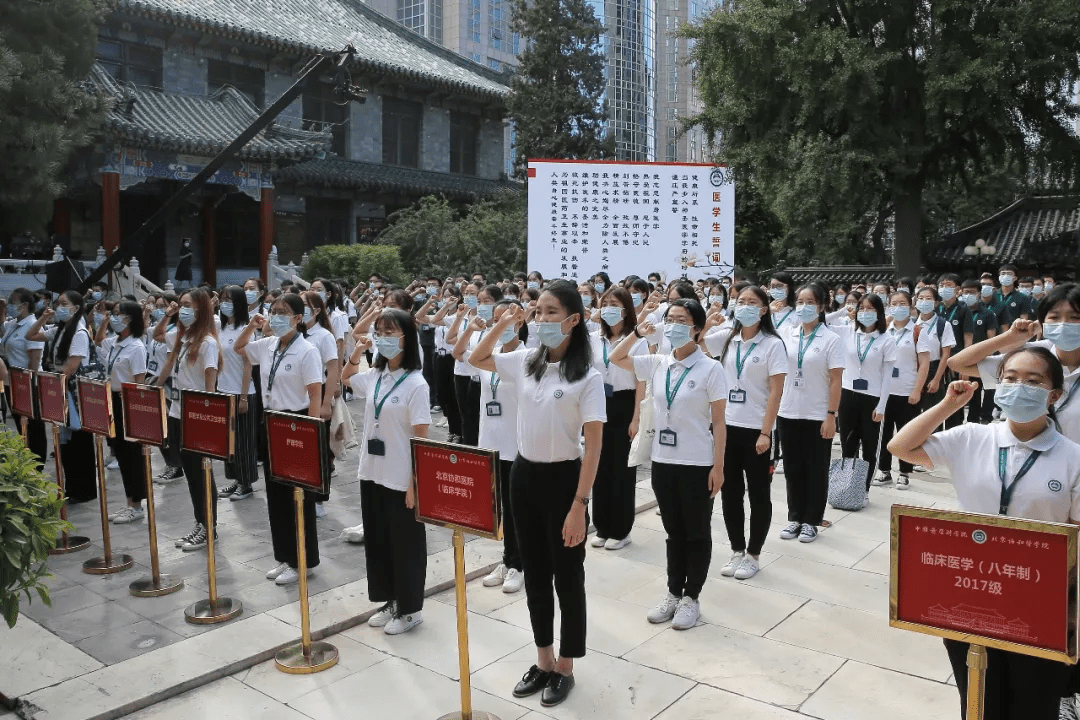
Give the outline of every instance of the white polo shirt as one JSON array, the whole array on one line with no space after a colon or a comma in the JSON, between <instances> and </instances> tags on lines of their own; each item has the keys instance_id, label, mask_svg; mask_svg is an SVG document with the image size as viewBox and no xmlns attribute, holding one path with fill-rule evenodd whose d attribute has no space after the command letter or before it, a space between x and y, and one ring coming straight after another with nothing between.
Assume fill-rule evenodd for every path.
<instances>
[{"instance_id":1,"label":"white polo shirt","mask_svg":"<svg viewBox=\"0 0 1080 720\"><path fill-rule=\"evenodd\" d=\"M119 392L121 383L127 383L134 382L135 376L146 372L147 360L147 355L145 346L141 339L130 335L118 343L115 336L106 339L101 343L99 360L103 362L111 380L113 390Z\"/></svg>"},{"instance_id":2,"label":"white polo shirt","mask_svg":"<svg viewBox=\"0 0 1080 720\"><path fill-rule=\"evenodd\" d=\"M1046 430L1029 442L1021 442L1010 431L1008 421L991 425L969 423L932 435L922 447L935 465L947 467L950 472L961 508L966 511L996 515L999 511L1001 484L999 477L999 453L1001 448L1007 448L1006 480L1010 485L1033 450L1043 451L1028 472L1021 478L1012 495L1008 509L1009 516L1064 523L1080 518L1080 446L1063 436L1050 424Z\"/></svg>"},{"instance_id":3,"label":"white polo shirt","mask_svg":"<svg viewBox=\"0 0 1080 720\"><path fill-rule=\"evenodd\" d=\"M785 307L777 313L773 313L774 321L774 326L778 333L782 336L786 337L787 332L794 328L798 328L800 324L793 308L789 307Z\"/></svg>"},{"instance_id":4,"label":"white polo shirt","mask_svg":"<svg viewBox=\"0 0 1080 720\"><path fill-rule=\"evenodd\" d=\"M215 387L206 387L205 370L218 368L219 346L217 339L209 335L202 340L196 357L191 358L189 338L186 334L182 340L172 374L174 390L216 391ZM181 417L179 402L173 402L169 408L169 416L177 419ZM167 341L171 348L175 342L176 330L167 333Z\"/></svg>"},{"instance_id":5,"label":"white polo shirt","mask_svg":"<svg viewBox=\"0 0 1080 720\"><path fill-rule=\"evenodd\" d=\"M82 358L78 366L83 367L89 364L90 346L90 333L83 318L79 318L77 328L72 336L68 351L68 357L77 357ZM66 327L62 328L58 325L53 325L41 329L51 347L52 360L55 372L59 372L63 363L57 356L57 351L59 344L58 338L62 336L62 332Z\"/></svg>"},{"instance_id":6,"label":"white polo shirt","mask_svg":"<svg viewBox=\"0 0 1080 720\"><path fill-rule=\"evenodd\" d=\"M324 378L323 367L318 350L298 334L286 348L283 354L278 354L279 338L272 336L249 342L244 349L250 362L259 367L264 407L270 410L295 411L308 409L310 403L307 387L314 383L322 383ZM277 368L272 388L268 380L276 364Z\"/></svg>"},{"instance_id":7,"label":"white polo shirt","mask_svg":"<svg viewBox=\"0 0 1080 720\"><path fill-rule=\"evenodd\" d=\"M615 392L636 389L637 378L633 374L609 362L605 362L605 355L609 358L621 341L621 338L613 341L603 337L599 332L590 336L593 355L593 366L600 372L605 384L610 384ZM629 357L635 357L639 355L648 354L648 341L644 338L640 338L634 343L629 352Z\"/></svg>"},{"instance_id":8,"label":"white polo shirt","mask_svg":"<svg viewBox=\"0 0 1080 720\"><path fill-rule=\"evenodd\" d=\"M527 373L527 361L536 351L525 353L493 354L496 369L502 379L512 385L517 395L518 407L528 407L528 412L518 413L517 433L520 456L535 463L551 463L579 459L583 454L581 438L583 424L590 422L606 422L606 400L601 374L590 366L585 376L575 382L569 382L560 375L558 363L549 363L539 381Z\"/></svg>"},{"instance_id":9,"label":"white polo shirt","mask_svg":"<svg viewBox=\"0 0 1080 720\"><path fill-rule=\"evenodd\" d=\"M764 418L769 392L769 377L788 373L788 358L785 343L780 338L762 333L760 329L749 341L743 341L740 335L735 336L728 347L726 356L722 361L728 388L732 391L745 392L745 402L737 403L728 401L726 411L726 423L736 427L760 429ZM728 329L706 337L705 344L711 355L719 361L725 342L734 329ZM741 376L738 368L737 357L742 359Z\"/></svg>"},{"instance_id":10,"label":"white polo shirt","mask_svg":"<svg viewBox=\"0 0 1080 720\"><path fill-rule=\"evenodd\" d=\"M244 329L243 325L236 329L229 320L224 328L219 329L219 341L223 346L222 359L222 368L218 375L218 392L238 395L255 393L254 383L250 379L247 390L241 390L245 358L233 349L236 340Z\"/></svg>"},{"instance_id":11,"label":"white polo shirt","mask_svg":"<svg viewBox=\"0 0 1080 720\"><path fill-rule=\"evenodd\" d=\"M332 333L317 323L307 330L307 341L318 350L323 370L323 374L324 380L326 375L326 367L329 362L339 359L337 348L336 341Z\"/></svg>"},{"instance_id":12,"label":"white polo shirt","mask_svg":"<svg viewBox=\"0 0 1080 720\"><path fill-rule=\"evenodd\" d=\"M656 430L652 445L652 460L656 462L695 466L712 466L715 462L713 445L711 403L728 399L728 386L722 365L708 358L700 349L696 348L685 360L677 360L674 355L644 354L633 357L636 377L642 381L651 381ZM689 370L673 399L670 410L667 403L667 381L670 368L671 390L674 390L684 372ZM670 429L676 433L675 447L660 444L660 431Z\"/></svg>"},{"instance_id":13,"label":"white polo shirt","mask_svg":"<svg viewBox=\"0 0 1080 720\"><path fill-rule=\"evenodd\" d=\"M338 309L334 309L330 314L329 318L332 330L332 334L335 341L344 340L345 335L350 331L348 315L345 311Z\"/></svg>"},{"instance_id":14,"label":"white polo shirt","mask_svg":"<svg viewBox=\"0 0 1080 720\"><path fill-rule=\"evenodd\" d=\"M839 333L844 349L844 361L843 388L875 397L887 399L887 392L883 393L883 386L886 391L891 384L891 375L892 367L896 361L896 346L893 338L876 331L866 334L854 324ZM867 380L867 389L857 390L852 386L857 379ZM860 355L864 356L864 360L860 362Z\"/></svg>"},{"instance_id":15,"label":"white polo shirt","mask_svg":"<svg viewBox=\"0 0 1080 720\"><path fill-rule=\"evenodd\" d=\"M512 461L518 453L517 431L518 411L518 397L514 388L510 383L503 381L497 372L480 371L480 409L478 447L499 451L500 460ZM500 415L488 415L488 404L497 401ZM530 351L519 344L518 348L510 353L499 353L503 355L526 354Z\"/></svg>"},{"instance_id":16,"label":"white polo shirt","mask_svg":"<svg viewBox=\"0 0 1080 720\"><path fill-rule=\"evenodd\" d=\"M843 349L839 336L825 325L819 323L811 341L808 336L802 339L803 355L800 378L799 354L801 326L792 329L786 338L786 346L789 370L786 376L784 390L778 415L789 420L808 420L825 421L829 407L830 370L844 367Z\"/></svg>"},{"instance_id":17,"label":"white polo shirt","mask_svg":"<svg viewBox=\"0 0 1080 720\"><path fill-rule=\"evenodd\" d=\"M932 344L936 345L936 337L932 342L927 338L924 330L920 329L918 341L914 338L916 324L909 320L902 329L891 325L887 333L896 346L896 359L892 373L892 381L889 387L890 394L895 396L908 397L915 388L918 372L918 353L929 352Z\"/></svg>"},{"instance_id":18,"label":"white polo shirt","mask_svg":"<svg viewBox=\"0 0 1080 720\"><path fill-rule=\"evenodd\" d=\"M926 348L930 353L929 361L935 362L940 360L942 348L951 348L957 345L952 325L936 314L925 321L919 319L920 333L920 344L925 336L927 343ZM943 329L940 344L937 335L938 329L937 324L941 323Z\"/></svg>"},{"instance_id":19,"label":"white polo shirt","mask_svg":"<svg viewBox=\"0 0 1080 720\"><path fill-rule=\"evenodd\" d=\"M147 372L149 376L156 377L165 370L168 352L168 347L166 343L153 340L150 331L144 337L144 343L147 353Z\"/></svg>"},{"instance_id":20,"label":"white polo shirt","mask_svg":"<svg viewBox=\"0 0 1080 720\"><path fill-rule=\"evenodd\" d=\"M32 313L21 320L13 321L6 326L3 338L3 343L6 354L8 367L17 367L33 371L41 370L40 359L35 367L29 367L29 352L35 350L44 351L44 342L26 340L26 335L31 326L36 322L36 318Z\"/></svg>"},{"instance_id":21,"label":"white polo shirt","mask_svg":"<svg viewBox=\"0 0 1080 720\"><path fill-rule=\"evenodd\" d=\"M851 326L853 324L849 316L847 308L845 307L831 313L827 313L825 317L826 325L832 328L839 328Z\"/></svg>"},{"instance_id":22,"label":"white polo shirt","mask_svg":"<svg viewBox=\"0 0 1080 720\"><path fill-rule=\"evenodd\" d=\"M365 418L360 446L360 461L357 476L362 480L369 480L393 490L404 492L408 490L412 474L410 439L413 435L413 425L431 425L428 386L420 370L407 371L371 368L348 379L355 396L365 400ZM369 440L376 438L384 443L384 455L371 455L368 451ZM375 418L376 401L382 404L377 422Z\"/></svg>"}]
</instances>

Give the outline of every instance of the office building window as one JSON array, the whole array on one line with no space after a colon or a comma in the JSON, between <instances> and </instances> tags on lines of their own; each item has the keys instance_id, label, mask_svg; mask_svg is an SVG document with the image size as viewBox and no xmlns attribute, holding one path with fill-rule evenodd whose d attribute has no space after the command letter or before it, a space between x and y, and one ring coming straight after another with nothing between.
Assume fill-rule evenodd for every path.
<instances>
[{"instance_id":1,"label":"office building window","mask_svg":"<svg viewBox=\"0 0 1080 720\"><path fill-rule=\"evenodd\" d=\"M419 166L420 134L422 123L422 108L420 104L385 97L383 104L382 129L383 157L383 164L415 167Z\"/></svg>"},{"instance_id":2,"label":"office building window","mask_svg":"<svg viewBox=\"0 0 1080 720\"><path fill-rule=\"evenodd\" d=\"M468 0L468 29L472 42L477 43L481 43L481 0Z\"/></svg>"},{"instance_id":3,"label":"office building window","mask_svg":"<svg viewBox=\"0 0 1080 720\"><path fill-rule=\"evenodd\" d=\"M481 122L478 116L464 112L450 111L450 172L476 176L477 160L477 152Z\"/></svg>"},{"instance_id":4,"label":"office building window","mask_svg":"<svg viewBox=\"0 0 1080 720\"><path fill-rule=\"evenodd\" d=\"M488 57L488 66L497 71L502 71L502 65L500 61L494 58Z\"/></svg>"},{"instance_id":5,"label":"office building window","mask_svg":"<svg viewBox=\"0 0 1080 720\"><path fill-rule=\"evenodd\" d=\"M424 35L424 0L397 0L397 21L410 30L420 35Z\"/></svg>"},{"instance_id":6,"label":"office building window","mask_svg":"<svg viewBox=\"0 0 1080 720\"><path fill-rule=\"evenodd\" d=\"M112 77L119 82L160 89L162 85L162 51L156 48L118 41L98 39L97 60Z\"/></svg>"},{"instance_id":7,"label":"office building window","mask_svg":"<svg viewBox=\"0 0 1080 720\"><path fill-rule=\"evenodd\" d=\"M341 157L348 158L349 122L348 106L339 105L334 99L332 84L315 82L309 85L304 91L302 100L303 108L304 129L317 132L327 130L331 132L332 138L331 151Z\"/></svg>"},{"instance_id":8,"label":"office building window","mask_svg":"<svg viewBox=\"0 0 1080 720\"><path fill-rule=\"evenodd\" d=\"M488 0L488 18L490 45L492 49L501 50L503 47L503 42L506 32L506 20L503 0Z\"/></svg>"},{"instance_id":9,"label":"office building window","mask_svg":"<svg viewBox=\"0 0 1080 720\"><path fill-rule=\"evenodd\" d=\"M520 54L520 37L519 33L512 33L512 51L514 55Z\"/></svg>"},{"instance_id":10,"label":"office building window","mask_svg":"<svg viewBox=\"0 0 1080 720\"><path fill-rule=\"evenodd\" d=\"M263 108L265 94L264 87L264 71L260 69L225 61L209 60L208 67L208 89L212 93L225 86L231 86L244 95L258 107Z\"/></svg>"},{"instance_id":11,"label":"office building window","mask_svg":"<svg viewBox=\"0 0 1080 720\"><path fill-rule=\"evenodd\" d=\"M430 39L440 44L444 42L443 27L443 0L431 0L430 7L431 7L429 25Z\"/></svg>"}]
</instances>

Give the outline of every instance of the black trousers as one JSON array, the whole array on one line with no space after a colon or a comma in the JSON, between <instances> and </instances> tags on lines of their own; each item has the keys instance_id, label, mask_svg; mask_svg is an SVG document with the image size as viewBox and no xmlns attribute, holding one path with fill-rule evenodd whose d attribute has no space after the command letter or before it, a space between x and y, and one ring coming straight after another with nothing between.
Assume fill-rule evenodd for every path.
<instances>
[{"instance_id":1,"label":"black trousers","mask_svg":"<svg viewBox=\"0 0 1080 720\"><path fill-rule=\"evenodd\" d=\"M517 535L517 530L512 510L510 482L513 460L500 459L498 467L498 474L499 488L503 510L503 520L504 544L503 563L506 567L519 570L523 570Z\"/></svg>"},{"instance_id":2,"label":"black trousers","mask_svg":"<svg viewBox=\"0 0 1080 720\"><path fill-rule=\"evenodd\" d=\"M629 427L635 411L635 393L632 389L613 393L606 401L607 421L603 426L602 447L592 494L592 519L599 537L621 540L629 535L634 524L635 506L636 467L627 467L630 447Z\"/></svg>"},{"instance_id":3,"label":"black trousers","mask_svg":"<svg viewBox=\"0 0 1080 720\"><path fill-rule=\"evenodd\" d=\"M708 479L712 466L689 466L653 462L652 467L652 485L660 510L662 522L666 533L668 591L677 597L687 596L697 600L706 579L712 556L711 518L715 500L710 497Z\"/></svg>"},{"instance_id":4,"label":"black trousers","mask_svg":"<svg viewBox=\"0 0 1080 720\"><path fill-rule=\"evenodd\" d=\"M975 422L988 423L992 421L992 417L994 406L995 390L987 389L984 382L980 379L976 379L980 386L975 392L968 405L968 422Z\"/></svg>"},{"instance_id":5,"label":"black trousers","mask_svg":"<svg viewBox=\"0 0 1080 720\"><path fill-rule=\"evenodd\" d=\"M861 445L862 457L869 464L865 487L869 490L873 473L877 463L879 423L873 421L872 416L878 402L878 398L851 390L843 389L839 409L839 426L842 456L846 458L857 458Z\"/></svg>"},{"instance_id":6,"label":"black trousers","mask_svg":"<svg viewBox=\"0 0 1080 720\"><path fill-rule=\"evenodd\" d=\"M434 345L421 345L422 359L423 365L422 370L422 374L425 380L428 384L429 392L429 406L435 405L437 396L436 383L436 375L434 359Z\"/></svg>"},{"instance_id":7,"label":"black trousers","mask_svg":"<svg viewBox=\"0 0 1080 720\"><path fill-rule=\"evenodd\" d=\"M460 436L462 432L461 416L456 396L455 377L453 373L454 361L452 356L448 354L440 355L436 354L435 358L436 380L436 391L439 404L448 423L449 434Z\"/></svg>"},{"instance_id":8,"label":"black trousers","mask_svg":"<svg viewBox=\"0 0 1080 720\"><path fill-rule=\"evenodd\" d=\"M193 507L195 520L198 523L207 524L207 516L205 480L203 474L203 455L181 450L180 455L181 464L186 478ZM210 482L213 502L210 509L214 527L216 527L216 513L217 489L211 469Z\"/></svg>"},{"instance_id":9,"label":"black trousers","mask_svg":"<svg viewBox=\"0 0 1080 720\"><path fill-rule=\"evenodd\" d=\"M399 614L406 615L421 611L423 607L427 560L426 535L425 526L416 520L413 510L408 509L405 503L406 493L388 488L369 480L361 480L360 485L362 516L365 533L365 552L369 599L375 602L386 603L395 600Z\"/></svg>"},{"instance_id":10,"label":"black trousers","mask_svg":"<svg viewBox=\"0 0 1080 720\"><path fill-rule=\"evenodd\" d=\"M785 459L784 467L787 491L788 521L820 526L823 522L828 492L828 476L832 441L821 437L822 422L817 420L791 419L779 417L777 423Z\"/></svg>"},{"instance_id":11,"label":"black trousers","mask_svg":"<svg viewBox=\"0 0 1080 720\"><path fill-rule=\"evenodd\" d=\"M181 431L181 423L180 418L167 417L167 436L165 445L162 446L161 451L164 459L168 467L172 468L181 467L182 463L180 455Z\"/></svg>"},{"instance_id":12,"label":"black trousers","mask_svg":"<svg viewBox=\"0 0 1080 720\"><path fill-rule=\"evenodd\" d=\"M994 649L987 649L986 685L984 720L1057 720L1060 700L1067 688L1071 667L1055 661L1027 656ZM951 640L944 640L959 692L962 718L966 718L967 662L968 644Z\"/></svg>"},{"instance_id":13,"label":"black trousers","mask_svg":"<svg viewBox=\"0 0 1080 720\"><path fill-rule=\"evenodd\" d=\"M236 452L233 460L225 462L225 478L236 481L243 485L250 487L258 478L258 448L257 433L261 426L258 419L262 417L261 413L257 413L256 394L250 395L238 395L237 402L242 398L247 398L248 409L246 413L237 413L236 442Z\"/></svg>"},{"instance_id":14,"label":"black trousers","mask_svg":"<svg viewBox=\"0 0 1080 720\"><path fill-rule=\"evenodd\" d=\"M472 406L473 397L471 377L455 375L453 376L455 392L461 424L461 443L467 445L476 446L478 442L479 422L479 383L476 384L476 403L475 412Z\"/></svg>"},{"instance_id":15,"label":"black trousers","mask_svg":"<svg viewBox=\"0 0 1080 720\"><path fill-rule=\"evenodd\" d=\"M892 463L892 456L887 447L895 432L897 432L920 413L920 406L909 404L907 396L890 395L887 402L884 420L885 424L882 437L882 446L880 450L879 470L886 472L891 471ZM900 474L909 475L913 470L913 464L899 459L899 468Z\"/></svg>"},{"instance_id":16,"label":"black trousers","mask_svg":"<svg viewBox=\"0 0 1080 720\"><path fill-rule=\"evenodd\" d=\"M254 405L249 400L249 412L253 410L255 419L261 419L264 413L263 396L261 384L261 367L255 364L252 368L252 380L255 389L254 400ZM267 440L265 431L261 428L256 430L255 439L257 450L257 456L259 464L264 464L268 461ZM257 474L253 479L253 482L258 479Z\"/></svg>"},{"instance_id":17,"label":"black trousers","mask_svg":"<svg viewBox=\"0 0 1080 720\"><path fill-rule=\"evenodd\" d=\"M44 421L37 419L31 419L27 418L27 447L39 458L39 464L43 466L48 457L48 442L46 429ZM23 416L13 413L17 432L21 433Z\"/></svg>"},{"instance_id":18,"label":"black trousers","mask_svg":"<svg viewBox=\"0 0 1080 720\"><path fill-rule=\"evenodd\" d=\"M146 481L142 458L142 448L140 444L135 442L130 442L124 439L123 412L114 412L114 419L116 434L112 441L113 454L116 459L124 486L127 499L133 502L140 502L146 498ZM116 392L113 394L113 407L119 411L122 402L120 393Z\"/></svg>"},{"instance_id":19,"label":"black trousers","mask_svg":"<svg viewBox=\"0 0 1080 720\"><path fill-rule=\"evenodd\" d=\"M724 474L724 484L721 490L721 497L724 520L732 550L736 552L746 551L755 556L759 555L764 544L772 518L771 485L772 476L770 450L758 455L755 446L761 430L754 428L744 428L727 425ZM749 496L751 514L749 540L748 545L745 531L745 511L743 499L744 493Z\"/></svg>"},{"instance_id":20,"label":"black trousers","mask_svg":"<svg viewBox=\"0 0 1080 720\"><path fill-rule=\"evenodd\" d=\"M298 566L298 554L296 532L296 517L293 487L288 485L270 480L269 466L264 466L268 515L271 532L271 538L275 561L279 563L286 563L295 570ZM314 492L304 491L303 511L305 526L305 548L307 568L317 567L320 562Z\"/></svg>"},{"instance_id":21,"label":"black trousers","mask_svg":"<svg viewBox=\"0 0 1080 720\"><path fill-rule=\"evenodd\" d=\"M96 451L93 433L80 430L71 432L68 442L63 444L61 450L61 459L65 477L65 493L71 503L89 502L98 498Z\"/></svg>"},{"instance_id":22,"label":"black trousers","mask_svg":"<svg viewBox=\"0 0 1080 720\"><path fill-rule=\"evenodd\" d=\"M559 656L575 658L584 656L586 635L585 542L573 547L566 547L562 538L562 529L576 496L581 464L579 460L550 463L534 463L519 455L513 464L511 475L511 504L516 525L524 571L527 600L535 645L542 649L554 645L554 591L558 593L561 616Z\"/></svg>"}]
</instances>

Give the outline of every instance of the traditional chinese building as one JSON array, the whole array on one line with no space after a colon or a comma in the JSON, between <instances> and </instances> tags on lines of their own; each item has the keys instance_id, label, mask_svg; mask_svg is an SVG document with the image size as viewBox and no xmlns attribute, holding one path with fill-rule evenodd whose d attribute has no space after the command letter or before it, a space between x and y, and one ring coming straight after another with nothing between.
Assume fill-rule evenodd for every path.
<instances>
[{"instance_id":1,"label":"traditional chinese building","mask_svg":"<svg viewBox=\"0 0 1080 720\"><path fill-rule=\"evenodd\" d=\"M294 260L317 244L367 242L383 227L389 214L431 193L466 202L517 188L504 175L504 101L508 91L504 74L478 65L414 33L355 0L232 0L228 3L179 0L117 0L99 31L98 60L89 82L115 101L96 145L77 158L66 197L58 201L52 229L76 255L91 259L101 245L111 252L288 88L316 54L353 45L357 53L346 66L348 82L364 90L362 103L335 92L340 80L327 73L308 81L302 95L219 172L138 254L142 274L162 285L176 266L180 237L193 238L195 281L223 282L265 272L266 257L274 244L283 259Z\"/></svg>"}]
</instances>

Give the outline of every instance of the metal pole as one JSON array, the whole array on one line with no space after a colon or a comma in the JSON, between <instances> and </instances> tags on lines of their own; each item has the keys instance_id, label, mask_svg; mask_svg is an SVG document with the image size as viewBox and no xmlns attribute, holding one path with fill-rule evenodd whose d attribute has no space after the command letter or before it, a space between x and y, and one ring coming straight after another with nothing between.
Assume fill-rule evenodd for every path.
<instances>
[{"instance_id":1,"label":"metal pole","mask_svg":"<svg viewBox=\"0 0 1080 720\"><path fill-rule=\"evenodd\" d=\"M299 596L301 619L301 639L304 658L310 663L311 653L310 618L308 596L306 545L306 532L304 516L304 492L302 488L296 486L293 490L296 519L296 533L299 586Z\"/></svg>"},{"instance_id":2,"label":"metal pole","mask_svg":"<svg viewBox=\"0 0 1080 720\"><path fill-rule=\"evenodd\" d=\"M114 558L112 553L108 514L107 492L105 474L104 443L104 435L95 434L95 450L98 480L99 499L102 529L103 549L103 557L87 560L83 565L83 571L89 574L110 574L131 568L134 561L130 555L120 554Z\"/></svg>"},{"instance_id":3,"label":"metal pole","mask_svg":"<svg viewBox=\"0 0 1080 720\"><path fill-rule=\"evenodd\" d=\"M470 663L468 641L467 599L465 579L464 544L462 531L454 529L452 539L454 551L458 641L461 702L462 707L461 716L462 720L472 720Z\"/></svg>"},{"instance_id":4,"label":"metal pole","mask_svg":"<svg viewBox=\"0 0 1080 720\"><path fill-rule=\"evenodd\" d=\"M150 547L151 577L133 581L129 586L129 592L135 597L158 597L180 590L184 585L184 581L179 577L169 574L161 575L160 570L156 526L156 521L152 475L152 449L150 445L142 444L142 449L144 477L147 493L147 517Z\"/></svg>"},{"instance_id":5,"label":"metal pole","mask_svg":"<svg viewBox=\"0 0 1080 720\"><path fill-rule=\"evenodd\" d=\"M987 652L985 646L970 644L967 656L968 677L966 715L966 720L980 720L984 717L985 687L987 660Z\"/></svg>"},{"instance_id":6,"label":"metal pole","mask_svg":"<svg viewBox=\"0 0 1080 720\"><path fill-rule=\"evenodd\" d=\"M65 476L63 471L59 425L53 423L53 438L56 478L59 493L62 504L59 513L60 520L66 523L67 519L66 506L67 502L65 484ZM61 538L57 546L50 550L49 554L54 555L65 554L84 549L89 546L90 542L88 538L80 536L69 536L65 527L61 533Z\"/></svg>"},{"instance_id":7,"label":"metal pole","mask_svg":"<svg viewBox=\"0 0 1080 720\"><path fill-rule=\"evenodd\" d=\"M215 530L213 521L215 500L212 488L212 460L208 457L203 457L202 463L206 505L204 519L207 536L207 555L208 569L209 601L211 606L215 606L217 599L215 548Z\"/></svg>"}]
</instances>

